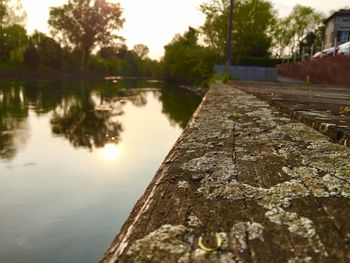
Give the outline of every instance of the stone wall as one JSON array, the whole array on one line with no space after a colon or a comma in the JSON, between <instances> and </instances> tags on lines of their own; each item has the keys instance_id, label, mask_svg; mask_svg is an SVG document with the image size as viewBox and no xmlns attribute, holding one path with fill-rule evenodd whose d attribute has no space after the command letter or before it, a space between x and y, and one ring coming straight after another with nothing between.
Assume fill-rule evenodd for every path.
<instances>
[{"instance_id":1,"label":"stone wall","mask_svg":"<svg viewBox=\"0 0 350 263\"><path fill-rule=\"evenodd\" d=\"M350 55L345 56L327 57L320 59L316 59L309 61L300 62L288 64L278 65L277 68L280 75L294 78L305 81L308 75L312 84L318 84L343 85L350 85Z\"/></svg>"}]
</instances>

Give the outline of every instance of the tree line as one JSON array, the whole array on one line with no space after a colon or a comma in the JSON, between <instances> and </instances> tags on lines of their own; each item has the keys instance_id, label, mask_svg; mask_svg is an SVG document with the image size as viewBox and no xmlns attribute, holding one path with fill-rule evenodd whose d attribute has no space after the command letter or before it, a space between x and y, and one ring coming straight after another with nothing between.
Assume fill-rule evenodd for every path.
<instances>
[{"instance_id":1,"label":"tree line","mask_svg":"<svg viewBox=\"0 0 350 263\"><path fill-rule=\"evenodd\" d=\"M117 31L121 29L124 22L122 15L122 9L119 4L110 3L104 0L72 0L63 6L51 8L48 22L51 36L37 31L28 36L25 28L26 16L20 1L16 0L0 0L0 69L19 69L67 71L71 72L82 71L90 71L105 74L116 74L127 76L151 77L159 75L158 62L148 58L149 48L142 44L137 44L131 50L126 46L121 36L117 35Z\"/></svg>"},{"instance_id":2,"label":"tree line","mask_svg":"<svg viewBox=\"0 0 350 263\"><path fill-rule=\"evenodd\" d=\"M172 41L164 47L165 52L160 61L155 61L148 58L148 47L142 44L135 45L131 50L125 45L123 37L118 35L118 31L122 28L125 21L122 7L117 3L111 3L104 0L70 0L67 4L51 8L48 22L51 36L36 31L31 35L27 35L25 28L25 14L19 0L0 0L0 66L13 65L32 69L69 71L80 70L91 71L106 74L113 74L125 76L141 76L154 77L185 82L202 81L209 78L212 74L214 64L224 64L227 42L230 0L208 0L199 6L206 18L204 24L198 28L189 27L187 33L175 35ZM324 30L321 23L325 16L310 7L297 5L286 18L279 18L277 12L268 0L235 0L234 11L232 58L233 64L260 65L273 65L280 62L283 57L289 54L300 53L302 49L308 53L321 48Z\"/></svg>"},{"instance_id":3,"label":"tree line","mask_svg":"<svg viewBox=\"0 0 350 263\"><path fill-rule=\"evenodd\" d=\"M273 66L282 63L283 59L294 54L300 57L303 50L310 55L311 50L316 51L321 49L324 33L324 27L322 23L325 16L311 7L296 5L287 17L283 18L278 17L278 13L268 0L234 0L234 12L232 54L232 61L234 65L257 66ZM203 25L196 29L190 27L187 32L182 35L176 35L171 43L165 47L165 54L162 61L166 79L178 79L190 81L207 79L211 76L214 64L224 64L226 59L226 52L230 6L230 0L209 0L201 5L200 10L207 16Z\"/></svg>"}]
</instances>

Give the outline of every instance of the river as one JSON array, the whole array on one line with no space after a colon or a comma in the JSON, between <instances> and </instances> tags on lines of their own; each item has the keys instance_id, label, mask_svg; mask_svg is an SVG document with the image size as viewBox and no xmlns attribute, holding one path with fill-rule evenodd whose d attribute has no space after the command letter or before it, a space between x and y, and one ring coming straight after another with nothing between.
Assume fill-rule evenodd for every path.
<instances>
[{"instance_id":1,"label":"river","mask_svg":"<svg viewBox=\"0 0 350 263\"><path fill-rule=\"evenodd\" d=\"M109 78L102 81L0 81L0 262L97 262L127 217L136 201L146 189L166 155L182 132L201 100L199 96L177 87L154 81L126 80L115 78Z\"/></svg>"}]
</instances>

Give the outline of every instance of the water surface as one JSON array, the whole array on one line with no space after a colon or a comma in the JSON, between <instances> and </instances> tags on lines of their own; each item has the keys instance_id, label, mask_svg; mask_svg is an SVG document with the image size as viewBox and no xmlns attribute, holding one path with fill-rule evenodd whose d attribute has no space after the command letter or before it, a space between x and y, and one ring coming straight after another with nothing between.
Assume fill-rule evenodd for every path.
<instances>
[{"instance_id":1,"label":"water surface","mask_svg":"<svg viewBox=\"0 0 350 263\"><path fill-rule=\"evenodd\" d=\"M199 97L187 91L154 82L109 79L111 80L90 82L78 81L60 81L0 82L0 262L97 262L118 231L130 212L132 207L150 182L156 171L187 123L200 102Z\"/></svg>"}]
</instances>

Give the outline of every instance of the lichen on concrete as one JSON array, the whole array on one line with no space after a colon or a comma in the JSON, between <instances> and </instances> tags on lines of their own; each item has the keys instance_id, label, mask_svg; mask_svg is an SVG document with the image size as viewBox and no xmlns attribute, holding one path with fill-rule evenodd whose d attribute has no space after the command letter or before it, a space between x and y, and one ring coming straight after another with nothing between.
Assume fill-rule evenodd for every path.
<instances>
[{"instance_id":1,"label":"lichen on concrete","mask_svg":"<svg viewBox=\"0 0 350 263\"><path fill-rule=\"evenodd\" d=\"M313 222L312 213L303 213L299 206L303 207L310 198L322 207L322 200L330 198L350 199L350 148L334 144L326 137L305 125L296 122L273 109L266 103L239 90L220 87L215 90L217 96L211 95L209 102L202 104L200 114L196 115L189 125L189 129L181 138L181 142L175 146L174 162L165 165L173 165L164 179L159 185L163 187L159 196L175 197L187 218L176 220L176 224L171 224L167 217L159 219L164 225L151 225L154 231L131 243L127 249L129 262L162 262L165 257L167 262L243 262L247 259L255 262L255 250L273 244L279 248L268 252L291 250L286 258L287 262L308 262L320 259L327 261L331 259L324 237L319 233L318 222ZM209 236L208 246L212 248L218 234L222 242L219 247L210 252L203 250L198 244L200 237ZM214 227L207 221L214 211L227 212L226 205L232 210L238 208L229 215L236 215L241 218L233 217L229 218L224 214L215 214L215 219L221 227ZM279 245L268 239L283 234L283 240L292 243ZM326 211L318 210L316 214L323 213L326 219L334 223ZM266 235L267 231L274 231L273 226L277 227L275 235ZM258 242L265 242L260 248L254 246ZM149 212L144 218L152 218L153 212ZM164 200L168 206L171 199ZM165 204L161 199L155 203ZM175 192L167 195L169 189ZM154 206L150 211L157 212ZM225 96L225 103L220 103ZM186 196L183 189L192 189L186 191ZM183 201L187 205L182 208Z\"/></svg>"},{"instance_id":2,"label":"lichen on concrete","mask_svg":"<svg viewBox=\"0 0 350 263\"><path fill-rule=\"evenodd\" d=\"M188 217L188 221L187 223L189 227L195 229L193 228L197 228L201 226L202 224L202 223L197 216L193 215L191 215Z\"/></svg>"},{"instance_id":3,"label":"lichen on concrete","mask_svg":"<svg viewBox=\"0 0 350 263\"><path fill-rule=\"evenodd\" d=\"M191 172L208 172L202 180L198 192L202 193L205 197L210 199L253 200L266 210L265 216L272 222L279 225L285 225L291 233L309 240L310 244L318 253L327 254L313 223L310 219L286 210L294 200L302 200L308 197L320 197L324 198L333 197L350 198L350 152L349 148L331 143L329 139L303 124L291 122L288 118L281 117L264 102L257 102L255 96L238 94L235 100L236 107L248 113L244 114L256 121L251 123L235 123L235 133L241 134L238 140L236 151L244 155L239 160L253 162L264 157L244 154L250 151L244 147L257 143L272 142L280 148L284 158L288 160L289 154L296 154L301 160L300 166L292 167L282 167L278 174L284 173L289 176L290 180L268 188L257 187L235 180L240 171L228 152L210 152L201 157L196 158L184 164L182 168ZM308 146L304 148L299 147L303 144ZM258 123L258 128L254 127Z\"/></svg>"},{"instance_id":4,"label":"lichen on concrete","mask_svg":"<svg viewBox=\"0 0 350 263\"><path fill-rule=\"evenodd\" d=\"M263 242L264 241L263 234L264 227L260 224L255 222L239 222L233 226L230 233L231 239L235 242L237 242L237 246L240 251L242 252L248 248L247 241L248 240L252 240L257 239Z\"/></svg>"},{"instance_id":5,"label":"lichen on concrete","mask_svg":"<svg viewBox=\"0 0 350 263\"><path fill-rule=\"evenodd\" d=\"M178 184L178 188L182 188L185 189L189 188L189 183L186 181L179 181Z\"/></svg>"},{"instance_id":6,"label":"lichen on concrete","mask_svg":"<svg viewBox=\"0 0 350 263\"><path fill-rule=\"evenodd\" d=\"M158 229L154 231L145 237L141 239L136 241L130 248L127 253L131 260L136 263L151 262L161 262L165 255L169 260L171 262L175 262L174 259L178 258L190 251L190 246L184 240L187 229L182 225L163 225Z\"/></svg>"}]
</instances>

